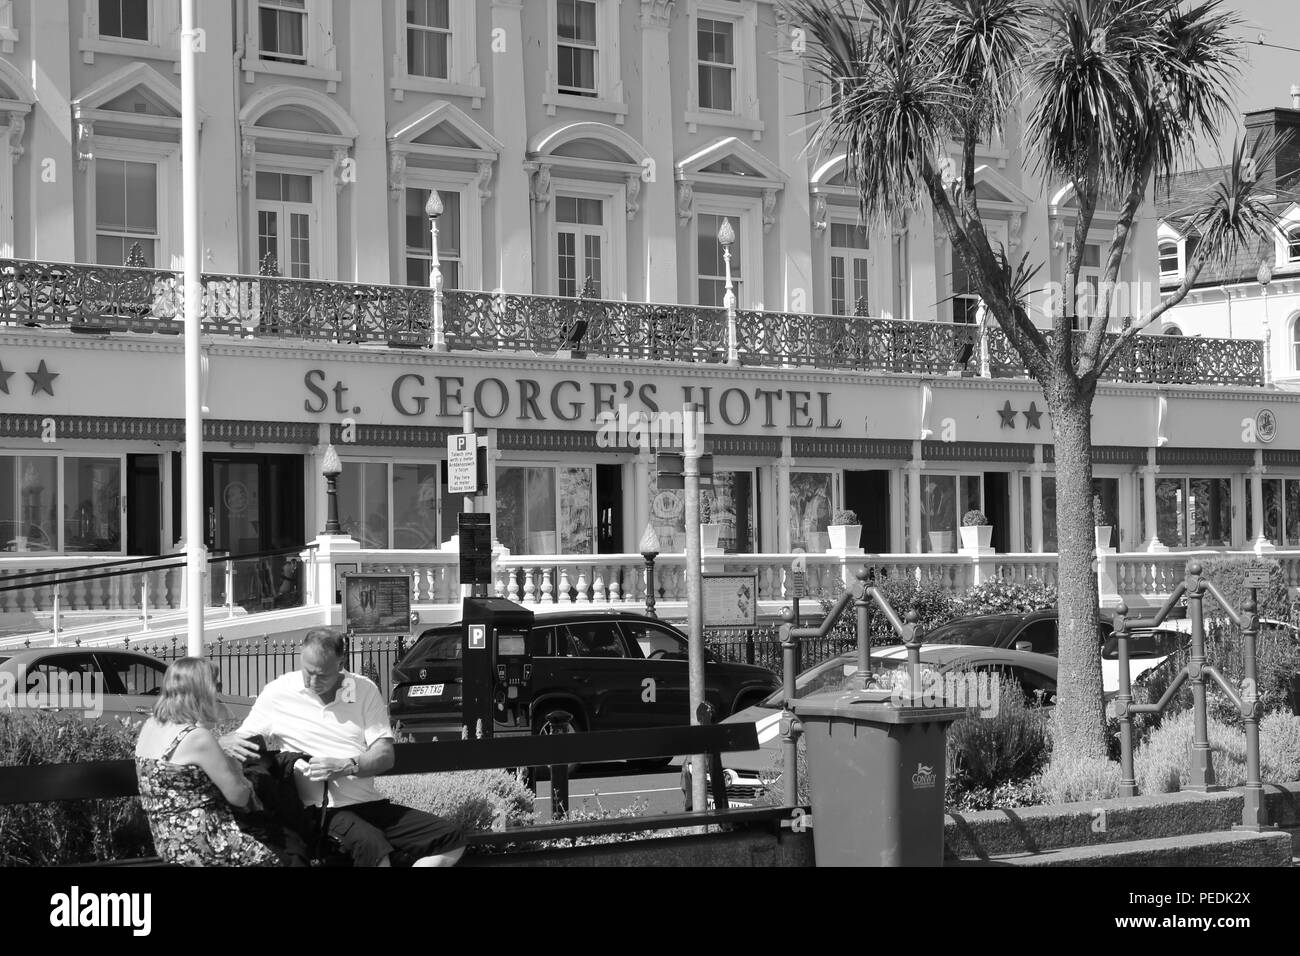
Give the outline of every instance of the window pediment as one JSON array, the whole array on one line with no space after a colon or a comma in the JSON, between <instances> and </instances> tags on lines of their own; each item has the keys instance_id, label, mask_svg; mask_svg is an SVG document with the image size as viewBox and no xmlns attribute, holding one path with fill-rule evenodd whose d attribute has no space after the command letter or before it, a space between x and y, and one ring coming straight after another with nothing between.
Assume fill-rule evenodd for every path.
<instances>
[{"instance_id":1,"label":"window pediment","mask_svg":"<svg viewBox=\"0 0 1300 956\"><path fill-rule=\"evenodd\" d=\"M72 100L73 117L82 122L104 121L132 126L159 126L179 130L181 111L179 88L146 63L135 63L108 74ZM200 111L200 127L207 115Z\"/></svg>"},{"instance_id":2,"label":"window pediment","mask_svg":"<svg viewBox=\"0 0 1300 956\"><path fill-rule=\"evenodd\" d=\"M676 180L681 181L708 182L718 185L727 185L757 189L780 189L785 186L786 176L779 166L736 137L725 137L686 157L676 164Z\"/></svg>"}]
</instances>

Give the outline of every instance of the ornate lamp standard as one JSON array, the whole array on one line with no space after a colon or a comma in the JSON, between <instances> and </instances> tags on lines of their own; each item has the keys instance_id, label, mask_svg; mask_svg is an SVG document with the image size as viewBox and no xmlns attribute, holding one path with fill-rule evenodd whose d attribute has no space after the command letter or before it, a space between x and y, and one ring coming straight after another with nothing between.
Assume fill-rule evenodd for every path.
<instances>
[{"instance_id":1,"label":"ornate lamp standard","mask_svg":"<svg viewBox=\"0 0 1300 956\"><path fill-rule=\"evenodd\" d=\"M717 234L718 241L723 251L725 282L723 304L727 319L727 364L734 367L739 365L736 319L736 297L733 286L731 271L731 247L735 240L735 233L728 218L724 218Z\"/></svg>"},{"instance_id":2,"label":"ornate lamp standard","mask_svg":"<svg viewBox=\"0 0 1300 956\"><path fill-rule=\"evenodd\" d=\"M640 552L645 562L645 614L650 617L657 617L655 610L655 562L660 550L660 542L651 524L648 522L640 542Z\"/></svg>"},{"instance_id":3,"label":"ornate lamp standard","mask_svg":"<svg viewBox=\"0 0 1300 956\"><path fill-rule=\"evenodd\" d=\"M337 494L336 482L343 469L340 460L332 443L327 446L322 462L321 473L327 484L327 520L322 535L337 535L342 533L338 515Z\"/></svg>"},{"instance_id":4,"label":"ornate lamp standard","mask_svg":"<svg viewBox=\"0 0 1300 956\"><path fill-rule=\"evenodd\" d=\"M430 285L433 301L433 333L432 348L436 351L446 351L446 345L443 310L443 280L439 257L438 220L445 210L437 189L432 188L425 206L425 214L430 219L431 239L431 255Z\"/></svg>"}]
</instances>

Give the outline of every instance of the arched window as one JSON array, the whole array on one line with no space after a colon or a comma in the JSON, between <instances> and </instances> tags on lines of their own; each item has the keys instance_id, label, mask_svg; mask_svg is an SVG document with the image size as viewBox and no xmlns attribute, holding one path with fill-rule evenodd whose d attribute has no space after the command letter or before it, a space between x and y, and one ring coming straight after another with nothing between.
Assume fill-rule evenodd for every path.
<instances>
[{"instance_id":1,"label":"arched window","mask_svg":"<svg viewBox=\"0 0 1300 956\"><path fill-rule=\"evenodd\" d=\"M1293 370L1300 371L1300 314L1292 316L1290 321Z\"/></svg>"},{"instance_id":2,"label":"arched window","mask_svg":"<svg viewBox=\"0 0 1300 956\"><path fill-rule=\"evenodd\" d=\"M1182 271L1180 262L1179 247L1177 242L1172 240L1163 240L1159 244L1160 270L1162 277L1178 276Z\"/></svg>"}]
</instances>

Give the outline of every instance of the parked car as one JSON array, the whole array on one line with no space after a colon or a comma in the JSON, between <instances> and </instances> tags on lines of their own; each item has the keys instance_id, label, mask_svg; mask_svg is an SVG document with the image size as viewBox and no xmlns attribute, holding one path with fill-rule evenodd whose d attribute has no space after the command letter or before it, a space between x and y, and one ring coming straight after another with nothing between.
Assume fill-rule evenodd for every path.
<instances>
[{"instance_id":1,"label":"parked car","mask_svg":"<svg viewBox=\"0 0 1300 956\"><path fill-rule=\"evenodd\" d=\"M1053 656L1011 649L964 645L926 645L919 650L922 666L939 674L956 671L997 672L1017 680L1027 699L1047 706L1055 702L1058 660ZM763 778L772 779L775 769L780 767L782 742L780 722L783 693L780 689L761 702L728 718L725 723L754 722L758 728L759 750L722 754L728 800L732 806L750 806L760 802L769 787ZM796 697L837 690L858 670L856 651L849 651L811 667L796 677ZM906 649L900 646L873 650L870 664L879 684L890 687L907 669ZM687 810L691 807L691 773L689 763L683 764L681 781Z\"/></svg>"},{"instance_id":2,"label":"parked car","mask_svg":"<svg viewBox=\"0 0 1300 956\"><path fill-rule=\"evenodd\" d=\"M964 617L942 624L923 636L926 645L960 645L1011 649L1055 656L1058 652L1058 610L1053 608L1031 612L1014 612ZM1158 629L1136 629L1130 641L1130 674L1132 678L1155 666L1187 637L1181 633L1187 626L1186 618L1169 619ZM1112 611L1103 608L1097 634L1102 644L1103 672L1103 690L1106 695L1116 694L1119 688L1117 644L1112 637ZM893 645L889 650L901 649L901 645ZM873 650L873 657L884 652Z\"/></svg>"},{"instance_id":3,"label":"parked car","mask_svg":"<svg viewBox=\"0 0 1300 956\"><path fill-rule=\"evenodd\" d=\"M121 649L70 647L50 647L0 651L0 709L37 710L56 712L89 720L100 720L118 717L140 721L151 715L168 664L147 654ZM253 698L219 694L222 721L242 721L252 707Z\"/></svg>"},{"instance_id":4,"label":"parked car","mask_svg":"<svg viewBox=\"0 0 1300 956\"><path fill-rule=\"evenodd\" d=\"M566 611L537 616L529 639L533 659L531 721L533 733L612 730L689 724L688 638L682 631L665 622L629 611ZM429 628L393 668L389 712L399 733L419 741L438 736L460 737L462 723L461 630L459 623ZM717 661L705 650L706 699L719 720L768 697L779 685L779 678L763 667ZM654 695L646 695L646 678L654 678Z\"/></svg>"}]
</instances>

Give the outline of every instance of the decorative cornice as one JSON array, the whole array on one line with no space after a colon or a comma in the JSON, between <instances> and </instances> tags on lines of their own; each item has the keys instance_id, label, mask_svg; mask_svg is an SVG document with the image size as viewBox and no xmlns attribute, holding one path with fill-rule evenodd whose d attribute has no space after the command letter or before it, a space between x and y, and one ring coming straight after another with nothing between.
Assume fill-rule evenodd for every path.
<instances>
[{"instance_id":1,"label":"decorative cornice","mask_svg":"<svg viewBox=\"0 0 1300 956\"><path fill-rule=\"evenodd\" d=\"M356 438L352 445L395 447L425 447L445 449L447 437L456 432L455 428L406 425L391 425L357 424L355 428ZM330 442L343 445L343 425L339 423L330 423Z\"/></svg>"},{"instance_id":2,"label":"decorative cornice","mask_svg":"<svg viewBox=\"0 0 1300 956\"><path fill-rule=\"evenodd\" d=\"M184 440L184 419L42 415L20 414L0 414L0 437L36 438L41 436L46 418L53 418L59 439L164 441L179 442ZM203 423L205 441L249 441L263 443L313 445L317 444L318 431L315 423L259 421L209 420Z\"/></svg>"},{"instance_id":3,"label":"decorative cornice","mask_svg":"<svg viewBox=\"0 0 1300 956\"><path fill-rule=\"evenodd\" d=\"M22 140L25 132L26 120L24 113L14 111L9 111L9 132L8 137L11 156L16 159L22 155L24 151Z\"/></svg>"},{"instance_id":4,"label":"decorative cornice","mask_svg":"<svg viewBox=\"0 0 1300 956\"><path fill-rule=\"evenodd\" d=\"M1254 464L1254 450L1250 448L1182 448L1161 447L1156 450L1156 465L1243 465L1248 466Z\"/></svg>"},{"instance_id":5,"label":"decorative cornice","mask_svg":"<svg viewBox=\"0 0 1300 956\"><path fill-rule=\"evenodd\" d=\"M640 173L629 173L626 177L626 216L629 221L634 220L640 208L638 200L642 179Z\"/></svg>"},{"instance_id":6,"label":"decorative cornice","mask_svg":"<svg viewBox=\"0 0 1300 956\"><path fill-rule=\"evenodd\" d=\"M791 456L798 459L819 458L870 459L877 460L911 460L912 444L910 440L891 439L816 437L794 436L791 440Z\"/></svg>"},{"instance_id":7,"label":"decorative cornice","mask_svg":"<svg viewBox=\"0 0 1300 956\"><path fill-rule=\"evenodd\" d=\"M632 450L624 447L603 447L597 443L597 433L592 431L552 429L500 429L497 433L497 448L502 451L529 451L595 453L599 452L622 453Z\"/></svg>"},{"instance_id":8,"label":"decorative cornice","mask_svg":"<svg viewBox=\"0 0 1300 956\"><path fill-rule=\"evenodd\" d=\"M1267 449L1263 450L1263 462L1265 466L1286 466L1291 467L1300 466L1300 449Z\"/></svg>"},{"instance_id":9,"label":"decorative cornice","mask_svg":"<svg viewBox=\"0 0 1300 956\"><path fill-rule=\"evenodd\" d=\"M694 216L694 187L692 181L684 180L677 183L677 211L679 226L687 226Z\"/></svg>"},{"instance_id":10,"label":"decorative cornice","mask_svg":"<svg viewBox=\"0 0 1300 956\"><path fill-rule=\"evenodd\" d=\"M778 189L764 189L762 196L762 206L763 228L765 233L770 231L776 220L775 209L778 193Z\"/></svg>"},{"instance_id":11,"label":"decorative cornice","mask_svg":"<svg viewBox=\"0 0 1300 956\"><path fill-rule=\"evenodd\" d=\"M388 179L390 198L394 201L400 201L405 187L405 177L407 165L407 151L399 147L390 145L389 150L389 175Z\"/></svg>"},{"instance_id":12,"label":"decorative cornice","mask_svg":"<svg viewBox=\"0 0 1300 956\"><path fill-rule=\"evenodd\" d=\"M782 454L782 440L779 436L706 435L704 442L705 453L721 456L746 456L780 458Z\"/></svg>"},{"instance_id":13,"label":"decorative cornice","mask_svg":"<svg viewBox=\"0 0 1300 956\"><path fill-rule=\"evenodd\" d=\"M1098 445L1093 447L1092 455L1094 464L1117 465L1145 465L1147 460L1147 449L1142 446L1112 446ZM1043 444L1043 463L1054 463L1055 444Z\"/></svg>"},{"instance_id":14,"label":"decorative cornice","mask_svg":"<svg viewBox=\"0 0 1300 956\"><path fill-rule=\"evenodd\" d=\"M489 160L479 160L477 164L478 178L476 182L480 203L486 203L493 194L491 187L494 171L494 162Z\"/></svg>"},{"instance_id":15,"label":"decorative cornice","mask_svg":"<svg viewBox=\"0 0 1300 956\"><path fill-rule=\"evenodd\" d=\"M961 442L927 441L922 441L922 459L928 461L944 460L949 461L983 461L1032 463L1034 459L1033 444L1023 443Z\"/></svg>"}]
</instances>

